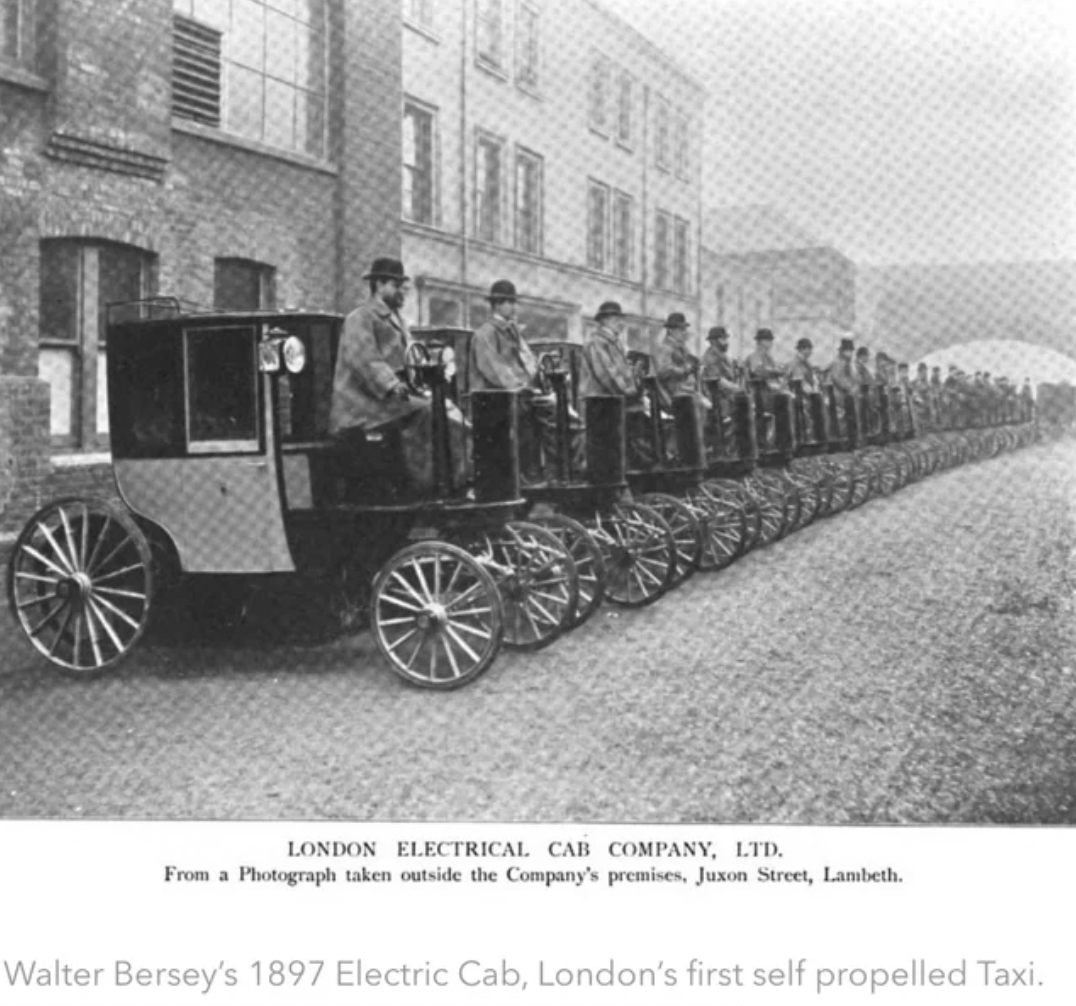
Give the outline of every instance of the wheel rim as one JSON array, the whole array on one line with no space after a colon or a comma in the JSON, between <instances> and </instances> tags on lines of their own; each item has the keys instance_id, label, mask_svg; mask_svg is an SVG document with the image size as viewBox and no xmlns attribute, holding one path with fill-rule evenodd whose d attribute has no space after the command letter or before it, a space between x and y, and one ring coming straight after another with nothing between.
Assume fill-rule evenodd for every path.
<instances>
[{"instance_id":1,"label":"wheel rim","mask_svg":"<svg viewBox=\"0 0 1076 1006\"><path fill-rule=\"evenodd\" d=\"M476 560L463 551L445 543L435 542L410 545L392 557L375 579L371 604L371 623L377 644L393 671L415 685L432 688L455 688L472 680L485 671L495 659L503 638L503 614L497 588L489 574Z\"/></svg>"},{"instance_id":2,"label":"wheel rim","mask_svg":"<svg viewBox=\"0 0 1076 1006\"><path fill-rule=\"evenodd\" d=\"M721 498L700 487L696 498L705 510L705 515L702 519L703 542L699 566L702 571L711 572L726 568L738 557L744 547L745 525L742 510L726 498Z\"/></svg>"},{"instance_id":3,"label":"wheel rim","mask_svg":"<svg viewBox=\"0 0 1076 1006\"><path fill-rule=\"evenodd\" d=\"M511 522L494 534L487 536L475 550L476 556L492 575L500 594L504 611L505 645L519 649L536 650L547 646L573 623L578 597L578 584L575 564L565 546L549 531L537 525L524 522Z\"/></svg>"},{"instance_id":4,"label":"wheel rim","mask_svg":"<svg viewBox=\"0 0 1076 1006\"><path fill-rule=\"evenodd\" d=\"M618 504L611 513L595 518L594 538L602 552L607 575L606 596L620 606L641 607L654 602L668 590L675 573L676 551L671 529L660 515L647 506L632 504Z\"/></svg>"},{"instance_id":5,"label":"wheel rim","mask_svg":"<svg viewBox=\"0 0 1076 1006\"><path fill-rule=\"evenodd\" d=\"M93 673L115 665L128 654L143 634L149 618L152 593L151 559L148 544L136 524L125 514L101 502L71 500L54 503L38 512L30 521L16 542L9 565L9 595L13 614L33 647L54 665L71 672Z\"/></svg>"}]
</instances>

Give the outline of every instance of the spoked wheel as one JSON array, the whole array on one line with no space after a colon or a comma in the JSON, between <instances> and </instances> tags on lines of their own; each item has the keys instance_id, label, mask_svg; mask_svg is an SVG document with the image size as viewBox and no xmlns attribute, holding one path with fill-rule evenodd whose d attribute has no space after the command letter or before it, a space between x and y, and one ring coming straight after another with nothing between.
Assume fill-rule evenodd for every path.
<instances>
[{"instance_id":1,"label":"spoked wheel","mask_svg":"<svg viewBox=\"0 0 1076 1006\"><path fill-rule=\"evenodd\" d=\"M605 567L601 551L588 530L579 522L564 515L555 514L535 519L534 523L545 528L555 535L568 550L576 566L578 593L576 611L568 627L574 628L584 623L597 610L605 596Z\"/></svg>"},{"instance_id":2,"label":"spoked wheel","mask_svg":"<svg viewBox=\"0 0 1076 1006\"><path fill-rule=\"evenodd\" d=\"M35 649L60 669L78 675L93 675L114 666L130 652L145 630L149 618L153 588L150 549L143 533L129 515L101 501L68 499L48 505L33 516L16 541L8 567L8 594L13 615Z\"/></svg>"},{"instance_id":3,"label":"spoked wheel","mask_svg":"<svg viewBox=\"0 0 1076 1006\"><path fill-rule=\"evenodd\" d=\"M769 484L756 479L755 475L745 478L745 486L759 513L759 530L755 542L760 546L768 545L780 538L786 519L786 515L783 491L777 491Z\"/></svg>"},{"instance_id":4,"label":"spoked wheel","mask_svg":"<svg viewBox=\"0 0 1076 1006\"><path fill-rule=\"evenodd\" d=\"M699 567L702 571L711 572L726 568L743 552L746 546L746 532L743 502L736 486L730 489L718 480L705 482L691 492L691 499L706 513L702 519L703 544Z\"/></svg>"},{"instance_id":5,"label":"spoked wheel","mask_svg":"<svg viewBox=\"0 0 1076 1006\"><path fill-rule=\"evenodd\" d=\"M501 595L504 610L505 646L524 650L538 650L548 645L574 624L578 597L578 586L576 566L566 546L549 530L528 522L514 521L487 535L472 547L472 552L491 574Z\"/></svg>"},{"instance_id":6,"label":"spoked wheel","mask_svg":"<svg viewBox=\"0 0 1076 1006\"><path fill-rule=\"evenodd\" d=\"M829 516L839 513L848 508L852 496L854 481L851 464L843 460L825 459L822 463L828 480L829 488L824 508L820 516Z\"/></svg>"},{"instance_id":7,"label":"spoked wheel","mask_svg":"<svg viewBox=\"0 0 1076 1006\"><path fill-rule=\"evenodd\" d=\"M796 487L800 504L797 530L806 527L818 517L826 504L829 489L828 478L812 458L799 463L794 462L789 471L787 477Z\"/></svg>"},{"instance_id":8,"label":"spoked wheel","mask_svg":"<svg viewBox=\"0 0 1076 1006\"><path fill-rule=\"evenodd\" d=\"M738 520L732 520L727 527L729 531L738 526L740 531L733 559L740 557L755 545L761 528L761 513L753 497L740 482L723 479L711 479L702 482L695 492L705 499L720 526L728 513L738 516Z\"/></svg>"},{"instance_id":9,"label":"spoked wheel","mask_svg":"<svg viewBox=\"0 0 1076 1006\"><path fill-rule=\"evenodd\" d=\"M610 601L625 607L641 607L653 603L669 589L675 576L677 550L672 530L661 516L651 508L639 503L620 503L611 512L596 516L592 534L602 552L607 574L606 595Z\"/></svg>"},{"instance_id":10,"label":"spoked wheel","mask_svg":"<svg viewBox=\"0 0 1076 1006\"><path fill-rule=\"evenodd\" d=\"M426 688L446 690L459 687L473 681L492 664L503 640L503 614L500 596L492 577L475 558L451 544L434 541L409 545L391 557L373 582L369 621L378 647L394 672L412 684Z\"/></svg>"},{"instance_id":11,"label":"spoked wheel","mask_svg":"<svg viewBox=\"0 0 1076 1006\"><path fill-rule=\"evenodd\" d=\"M663 493L650 493L639 496L639 502L654 509L666 522L672 531L676 547L676 564L671 586L678 586L689 578L699 566L703 548L703 534L699 518L692 507L683 501Z\"/></svg>"},{"instance_id":12,"label":"spoked wheel","mask_svg":"<svg viewBox=\"0 0 1076 1006\"><path fill-rule=\"evenodd\" d=\"M854 509L862 505L871 498L873 486L873 473L867 461L863 457L859 456L852 461L852 491L848 509Z\"/></svg>"}]
</instances>

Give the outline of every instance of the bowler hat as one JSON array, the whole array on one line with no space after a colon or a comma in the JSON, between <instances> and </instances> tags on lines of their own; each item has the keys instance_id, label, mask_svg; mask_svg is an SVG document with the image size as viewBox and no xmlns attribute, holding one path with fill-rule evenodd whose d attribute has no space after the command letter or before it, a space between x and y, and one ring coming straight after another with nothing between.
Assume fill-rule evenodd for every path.
<instances>
[{"instance_id":1,"label":"bowler hat","mask_svg":"<svg viewBox=\"0 0 1076 1006\"><path fill-rule=\"evenodd\" d=\"M515 301L518 299L516 289L513 283L507 280L498 280L492 284L488 298L491 303L503 301Z\"/></svg>"},{"instance_id":2,"label":"bowler hat","mask_svg":"<svg viewBox=\"0 0 1076 1006\"><path fill-rule=\"evenodd\" d=\"M612 301L608 301L601 304L595 316L596 320L600 320L606 317L623 317L623 309L619 303Z\"/></svg>"},{"instance_id":3,"label":"bowler hat","mask_svg":"<svg viewBox=\"0 0 1076 1006\"><path fill-rule=\"evenodd\" d=\"M727 340L729 339L729 335L726 329L721 326L710 327L707 336L707 341Z\"/></svg>"},{"instance_id":4,"label":"bowler hat","mask_svg":"<svg viewBox=\"0 0 1076 1006\"><path fill-rule=\"evenodd\" d=\"M798 340L795 347L798 350L813 349L813 343L810 338L803 337Z\"/></svg>"},{"instance_id":5,"label":"bowler hat","mask_svg":"<svg viewBox=\"0 0 1076 1006\"><path fill-rule=\"evenodd\" d=\"M769 329L765 328L761 328L756 331L755 338L756 341L762 341L766 340L773 341L774 337L773 332Z\"/></svg>"},{"instance_id":6,"label":"bowler hat","mask_svg":"<svg viewBox=\"0 0 1076 1006\"><path fill-rule=\"evenodd\" d=\"M673 312L668 315L664 327L667 329L685 329L690 327L683 313L679 312Z\"/></svg>"},{"instance_id":7,"label":"bowler hat","mask_svg":"<svg viewBox=\"0 0 1076 1006\"><path fill-rule=\"evenodd\" d=\"M381 279L396 280L402 282L410 279L405 273L403 263L399 260L388 257L380 257L375 259L369 270L362 278L366 280L371 279Z\"/></svg>"},{"instance_id":8,"label":"bowler hat","mask_svg":"<svg viewBox=\"0 0 1076 1006\"><path fill-rule=\"evenodd\" d=\"M917 366L917 370L929 370L928 365L924 362L920 362Z\"/></svg>"},{"instance_id":9,"label":"bowler hat","mask_svg":"<svg viewBox=\"0 0 1076 1006\"><path fill-rule=\"evenodd\" d=\"M859 358L869 357L870 353L869 347L864 346L860 346L856 351L856 357Z\"/></svg>"},{"instance_id":10,"label":"bowler hat","mask_svg":"<svg viewBox=\"0 0 1076 1006\"><path fill-rule=\"evenodd\" d=\"M853 339L847 338L842 338L838 348L838 352L853 351L855 348Z\"/></svg>"}]
</instances>

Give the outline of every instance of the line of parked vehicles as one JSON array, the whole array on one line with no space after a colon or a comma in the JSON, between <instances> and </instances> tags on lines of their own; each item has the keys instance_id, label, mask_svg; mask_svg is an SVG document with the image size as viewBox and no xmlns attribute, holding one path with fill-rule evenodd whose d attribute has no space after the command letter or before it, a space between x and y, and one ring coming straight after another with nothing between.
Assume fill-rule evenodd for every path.
<instances>
[{"instance_id":1,"label":"line of parked vehicles","mask_svg":"<svg viewBox=\"0 0 1076 1006\"><path fill-rule=\"evenodd\" d=\"M521 481L521 451L537 438L521 435L516 394L468 389L469 330L423 329L408 353L407 384L432 402L435 491L418 496L408 487L393 431L372 432L345 456L327 432L334 363L343 319L327 312L198 312L169 297L110 307L107 368L113 471L121 506L101 499L69 498L52 501L31 518L14 545L6 578L12 612L27 640L53 667L83 677L113 668L135 648L164 596L183 580L208 587L216 581L288 575L304 578L346 626L365 622L390 669L413 685L444 690L470 683L491 666L503 646L538 650L593 616L603 602L629 608L650 605L693 575L723 569L751 550L939 471L1029 444L1039 437L1032 401L1015 397L959 430L940 412L935 431L917 431L911 401L900 387L865 386L854 396L828 386L776 394L761 381L725 398L703 385L712 407L704 417L690 395L662 410L645 353L635 359L647 395L652 465L630 466L622 397L577 398L581 346L565 342L537 344L544 390L555 402L558 436L550 477L538 482ZM452 401L467 408L473 481L455 486L446 411ZM581 417L585 439L585 464L568 442Z\"/></svg>"}]
</instances>

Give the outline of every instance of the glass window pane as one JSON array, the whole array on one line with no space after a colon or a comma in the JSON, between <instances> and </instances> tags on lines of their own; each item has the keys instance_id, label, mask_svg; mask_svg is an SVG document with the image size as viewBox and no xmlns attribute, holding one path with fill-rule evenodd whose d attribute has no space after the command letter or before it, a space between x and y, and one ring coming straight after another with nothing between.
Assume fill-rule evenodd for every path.
<instances>
[{"instance_id":1,"label":"glass window pane","mask_svg":"<svg viewBox=\"0 0 1076 1006\"><path fill-rule=\"evenodd\" d=\"M58 341L77 342L78 296L79 291L80 247L73 242L57 241L42 241L41 246L39 297L40 323L40 338L45 341Z\"/></svg>"},{"instance_id":2,"label":"glass window pane","mask_svg":"<svg viewBox=\"0 0 1076 1006\"><path fill-rule=\"evenodd\" d=\"M241 65L260 71L264 71L265 37L265 8L252 0L233 0L232 25L227 37L228 58Z\"/></svg>"},{"instance_id":3,"label":"glass window pane","mask_svg":"<svg viewBox=\"0 0 1076 1006\"><path fill-rule=\"evenodd\" d=\"M257 440L256 405L256 381L258 372L255 357L254 332L252 328L206 329L187 332L189 431L189 441L249 442Z\"/></svg>"},{"instance_id":4,"label":"glass window pane","mask_svg":"<svg viewBox=\"0 0 1076 1006\"><path fill-rule=\"evenodd\" d=\"M20 22L19 17L20 0L0 0L0 57L8 59L14 62L19 58L19 38Z\"/></svg>"},{"instance_id":5,"label":"glass window pane","mask_svg":"<svg viewBox=\"0 0 1076 1006\"><path fill-rule=\"evenodd\" d=\"M108 394L106 354L103 350L97 353L97 377L96 430L98 434L109 434L109 427Z\"/></svg>"},{"instance_id":6,"label":"glass window pane","mask_svg":"<svg viewBox=\"0 0 1076 1006\"><path fill-rule=\"evenodd\" d=\"M273 11L268 11L266 15L266 58L265 71L270 76L291 83L296 83L297 51L297 37L301 28L296 21ZM303 34L308 31L304 27Z\"/></svg>"},{"instance_id":7,"label":"glass window pane","mask_svg":"<svg viewBox=\"0 0 1076 1006\"><path fill-rule=\"evenodd\" d=\"M325 93L326 85L326 72L325 35L321 31L297 26L294 37L295 55L295 81L298 86Z\"/></svg>"},{"instance_id":8,"label":"glass window pane","mask_svg":"<svg viewBox=\"0 0 1076 1006\"><path fill-rule=\"evenodd\" d=\"M99 249L99 289L98 293L99 315L98 339L102 342L106 339L108 304L136 300L145 296L144 277L147 271L148 257L138 249L117 245L102 245ZM114 318L122 317L113 312Z\"/></svg>"},{"instance_id":9,"label":"glass window pane","mask_svg":"<svg viewBox=\"0 0 1076 1006\"><path fill-rule=\"evenodd\" d=\"M295 113L296 89L292 86L268 77L266 84L265 132L264 137L265 142L288 149L296 149L296 118Z\"/></svg>"},{"instance_id":10,"label":"glass window pane","mask_svg":"<svg viewBox=\"0 0 1076 1006\"><path fill-rule=\"evenodd\" d=\"M263 132L263 104L264 96L263 77L253 71L236 66L228 66L228 107L227 128L233 132L256 139L261 139Z\"/></svg>"},{"instance_id":11,"label":"glass window pane","mask_svg":"<svg viewBox=\"0 0 1076 1006\"><path fill-rule=\"evenodd\" d=\"M75 401L75 364L77 357L73 350L44 348L39 353L39 377L49 384L51 390L50 409L50 433L54 436L71 436L74 428L73 420Z\"/></svg>"}]
</instances>

